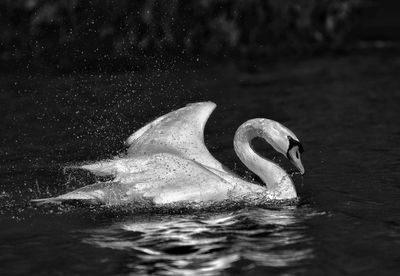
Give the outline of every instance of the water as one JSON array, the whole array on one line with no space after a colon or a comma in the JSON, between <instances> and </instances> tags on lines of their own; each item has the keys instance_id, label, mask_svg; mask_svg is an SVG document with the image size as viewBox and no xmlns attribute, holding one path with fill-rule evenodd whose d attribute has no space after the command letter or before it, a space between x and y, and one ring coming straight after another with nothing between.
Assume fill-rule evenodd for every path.
<instances>
[{"instance_id":1,"label":"water","mask_svg":"<svg viewBox=\"0 0 400 276\"><path fill-rule=\"evenodd\" d=\"M0 78L0 119L2 128L0 158L0 275L31 274L105 274L216 275L221 274L272 275L325 275L364 274L395 275L400 269L400 186L399 182L400 100L400 58L394 56L386 57L350 56L278 63L260 66L258 75L240 72L232 64L172 66L165 69L113 75L88 74L64 76L52 76L48 74L3 74ZM36 207L30 205L28 199L60 194L95 181L94 177L82 172L63 170L65 166L88 160L101 160L124 152L123 141L131 132L150 120L187 103L200 100L213 100L219 105L206 127L206 143L213 154L226 165L244 177L254 177L240 163L232 149L233 132L245 120L256 117L267 117L282 122L296 133L306 148L302 158L306 169L306 176L293 175L301 201L296 205L249 207L233 206L205 212L192 210L146 212L142 213L84 206ZM289 170L293 170L284 158L271 153L264 144L257 141L256 148Z\"/></svg>"}]
</instances>

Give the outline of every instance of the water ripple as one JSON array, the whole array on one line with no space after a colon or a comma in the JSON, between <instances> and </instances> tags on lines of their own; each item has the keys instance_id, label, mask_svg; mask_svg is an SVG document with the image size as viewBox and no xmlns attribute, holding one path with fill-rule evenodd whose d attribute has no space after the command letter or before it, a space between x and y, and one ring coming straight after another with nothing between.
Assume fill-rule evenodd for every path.
<instances>
[{"instance_id":1,"label":"water ripple","mask_svg":"<svg viewBox=\"0 0 400 276\"><path fill-rule=\"evenodd\" d=\"M128 253L132 256L123 266L136 275L155 273L159 275L216 275L223 271L242 264L251 263L266 267L284 269L293 268L297 263L304 262L313 258L312 244L314 240L308 235L304 225L304 220L318 214L304 207L286 207L280 210L271 210L258 208L215 214L177 215L165 215L146 217L142 215L99 228L91 229L83 242L101 248L107 248Z\"/></svg>"}]
</instances>

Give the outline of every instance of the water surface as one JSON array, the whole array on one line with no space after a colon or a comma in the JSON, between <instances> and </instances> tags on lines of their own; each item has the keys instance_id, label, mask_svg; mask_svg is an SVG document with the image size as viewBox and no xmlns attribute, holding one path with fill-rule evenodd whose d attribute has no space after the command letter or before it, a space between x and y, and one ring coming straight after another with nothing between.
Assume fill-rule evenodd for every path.
<instances>
[{"instance_id":1,"label":"water surface","mask_svg":"<svg viewBox=\"0 0 400 276\"><path fill-rule=\"evenodd\" d=\"M0 155L0 274L112 274L209 275L228 274L265 275L322 275L370 274L393 275L400 270L400 186L399 182L400 100L400 57L351 56L314 59L310 61L288 62L259 66L256 74L243 73L231 64L200 66L172 66L165 70L159 69L119 74L77 74L58 76L48 74L4 73L0 78L0 120L2 129ZM304 177L294 176L300 199L297 205L268 207L242 207L238 206L214 211L145 212L141 213L83 206L35 207L28 204L31 198L55 195L95 182L94 177L82 172L63 170L65 166L89 160L98 160L124 153L123 142L134 130L158 116L191 102L211 100L219 105L206 127L206 143L213 154L224 164L245 177L255 177L245 169L233 152L232 141L235 130L245 120L256 117L276 119L292 129L304 144L305 152L302 158L307 172ZM292 166L281 156L277 156L261 143L256 143L255 147L290 171Z\"/></svg>"}]
</instances>

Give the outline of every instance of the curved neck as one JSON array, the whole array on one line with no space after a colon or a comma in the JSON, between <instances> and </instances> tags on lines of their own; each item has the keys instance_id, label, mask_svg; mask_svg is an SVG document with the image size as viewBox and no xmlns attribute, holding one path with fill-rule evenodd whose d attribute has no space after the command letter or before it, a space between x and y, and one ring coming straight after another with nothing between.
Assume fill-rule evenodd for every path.
<instances>
[{"instance_id":1,"label":"curved neck","mask_svg":"<svg viewBox=\"0 0 400 276\"><path fill-rule=\"evenodd\" d=\"M252 171L259 176L266 185L268 189L272 191L293 193L294 187L293 183L289 175L280 167L272 161L262 157L253 150L250 144L255 137L260 137L266 140L270 145L272 142L269 134L265 132L265 128L261 128L261 119L254 119L249 121L248 121L241 125L236 132L234 140L234 149L240 160Z\"/></svg>"}]
</instances>

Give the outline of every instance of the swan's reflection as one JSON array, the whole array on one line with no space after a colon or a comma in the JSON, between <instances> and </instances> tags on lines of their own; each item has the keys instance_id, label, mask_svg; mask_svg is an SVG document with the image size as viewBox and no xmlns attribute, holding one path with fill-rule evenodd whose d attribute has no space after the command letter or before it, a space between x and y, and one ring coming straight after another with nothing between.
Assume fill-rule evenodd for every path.
<instances>
[{"instance_id":1,"label":"swan's reflection","mask_svg":"<svg viewBox=\"0 0 400 276\"><path fill-rule=\"evenodd\" d=\"M215 275L222 271L232 268L246 269L242 266L252 267L259 266L286 269L313 257L312 244L312 239L306 235L304 220L315 214L308 209L288 208L279 210L254 209L220 214L204 214L200 215L135 217L129 221L119 222L111 226L101 229L95 229L90 232L90 236L85 242L99 247L125 251L131 257L124 261L124 266L135 275L153 273L165 275Z\"/></svg>"}]
</instances>

